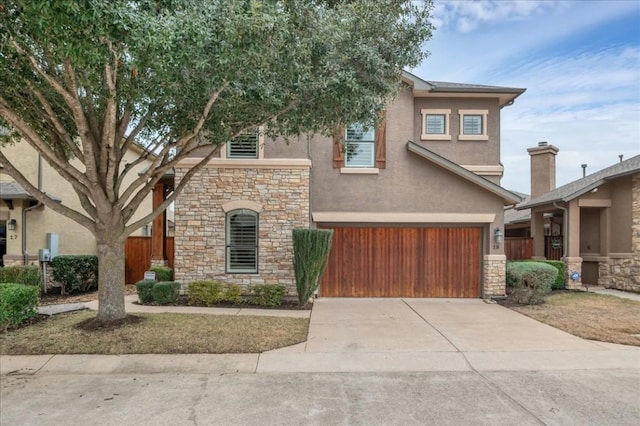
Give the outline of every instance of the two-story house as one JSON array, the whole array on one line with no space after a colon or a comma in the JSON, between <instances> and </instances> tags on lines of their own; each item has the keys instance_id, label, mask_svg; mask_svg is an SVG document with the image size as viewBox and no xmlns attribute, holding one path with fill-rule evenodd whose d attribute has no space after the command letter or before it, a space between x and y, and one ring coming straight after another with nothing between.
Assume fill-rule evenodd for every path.
<instances>
[{"instance_id":1,"label":"two-story house","mask_svg":"<svg viewBox=\"0 0 640 426\"><path fill-rule=\"evenodd\" d=\"M190 182L175 203L175 278L184 285L194 280L213 279L244 285L278 283L295 292L291 229L298 227L317 227L335 230L329 262L320 286L319 296L392 297L487 297L505 295L505 258L502 243L504 206L518 203L521 198L499 186L503 168L500 163L500 110L510 105L525 89L426 81L404 72L401 91L387 106L384 122L376 129L368 129L356 123L348 124L332 138L316 135L304 136L288 144L279 139L271 140L258 132L230 142ZM198 158L185 159L175 170L177 182Z\"/></svg>"}]
</instances>

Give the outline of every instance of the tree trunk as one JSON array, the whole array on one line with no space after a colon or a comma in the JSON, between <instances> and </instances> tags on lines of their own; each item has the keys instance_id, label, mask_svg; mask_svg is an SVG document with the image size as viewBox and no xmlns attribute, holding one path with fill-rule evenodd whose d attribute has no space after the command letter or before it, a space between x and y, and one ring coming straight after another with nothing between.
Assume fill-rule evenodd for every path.
<instances>
[{"instance_id":1,"label":"tree trunk","mask_svg":"<svg viewBox=\"0 0 640 426\"><path fill-rule=\"evenodd\" d=\"M99 277L98 314L95 321L104 322L109 322L124 319L126 316L124 299L125 295L125 263L124 240L117 238L113 238L113 235L104 236L99 234L97 237L97 245L99 272Z\"/></svg>"}]
</instances>

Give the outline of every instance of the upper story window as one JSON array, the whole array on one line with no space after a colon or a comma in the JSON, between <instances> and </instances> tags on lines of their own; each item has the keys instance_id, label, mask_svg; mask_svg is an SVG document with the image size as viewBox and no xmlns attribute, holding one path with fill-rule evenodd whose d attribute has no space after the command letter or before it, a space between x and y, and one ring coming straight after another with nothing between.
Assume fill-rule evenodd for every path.
<instances>
[{"instance_id":1,"label":"upper story window","mask_svg":"<svg viewBox=\"0 0 640 426\"><path fill-rule=\"evenodd\" d=\"M226 267L227 273L257 273L258 269L258 213L254 211L246 209L238 209L226 213Z\"/></svg>"},{"instance_id":2,"label":"upper story window","mask_svg":"<svg viewBox=\"0 0 640 426\"><path fill-rule=\"evenodd\" d=\"M358 123L347 126L345 130L344 157L344 166L348 168L371 168L375 167L376 154L375 143L375 132L373 128L368 128Z\"/></svg>"},{"instance_id":3,"label":"upper story window","mask_svg":"<svg viewBox=\"0 0 640 426\"><path fill-rule=\"evenodd\" d=\"M487 125L487 120L488 110L459 110L460 118L460 131L459 140L488 140Z\"/></svg>"},{"instance_id":4,"label":"upper story window","mask_svg":"<svg viewBox=\"0 0 640 426\"><path fill-rule=\"evenodd\" d=\"M450 116L451 110L447 109L421 109L422 121L422 125L421 140L451 140L450 131Z\"/></svg>"}]
</instances>

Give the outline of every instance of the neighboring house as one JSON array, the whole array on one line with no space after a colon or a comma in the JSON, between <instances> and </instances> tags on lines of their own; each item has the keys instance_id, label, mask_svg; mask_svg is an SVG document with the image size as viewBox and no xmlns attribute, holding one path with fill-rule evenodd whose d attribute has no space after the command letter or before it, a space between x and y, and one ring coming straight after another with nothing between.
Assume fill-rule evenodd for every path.
<instances>
[{"instance_id":1,"label":"neighboring house","mask_svg":"<svg viewBox=\"0 0 640 426\"><path fill-rule=\"evenodd\" d=\"M532 198L515 207L522 212L529 211L531 234L533 238L533 258L545 258L545 225L550 219L562 231L558 234L563 238L563 255L568 271L567 287L573 288L588 284L626 290L640 291L640 154L555 189L555 156L559 150L543 141L538 147L530 148L532 176ZM571 274L576 272L581 276L577 279L571 279Z\"/></svg>"},{"instance_id":2,"label":"neighboring house","mask_svg":"<svg viewBox=\"0 0 640 426\"><path fill-rule=\"evenodd\" d=\"M221 155L196 174L175 202L175 277L184 285L196 280L217 279L245 286L267 283L281 283L294 293L292 228L315 227L335 230L329 263L320 285L320 296L427 297L497 297L505 294L505 258L502 244L504 207L522 200L499 185L503 170L500 161L500 110L511 104L525 89L432 82L404 73L402 90L387 107L385 121L376 129L365 129L355 123L337 131L335 139L314 135L289 142L267 139L259 132L228 143L221 149ZM199 158L184 159L175 169L176 183Z\"/></svg>"},{"instance_id":3,"label":"neighboring house","mask_svg":"<svg viewBox=\"0 0 640 426\"><path fill-rule=\"evenodd\" d=\"M95 237L81 225L41 204L9 176L0 170L0 259L5 266L17 264L30 264L37 263L39 249L47 247L47 234L54 234L57 241L58 254L96 254L96 246ZM2 152L25 176L34 185L65 205L79 211L83 211L77 196L71 185L46 163L30 145L23 141L15 144L2 147ZM135 215L134 221L151 212L152 198L151 193ZM124 162L130 161L140 156L139 148L134 147L125 155ZM137 167L141 170L149 166L150 162L145 162ZM136 177L133 172L124 186ZM134 235L140 235L142 231L137 231Z\"/></svg>"}]
</instances>

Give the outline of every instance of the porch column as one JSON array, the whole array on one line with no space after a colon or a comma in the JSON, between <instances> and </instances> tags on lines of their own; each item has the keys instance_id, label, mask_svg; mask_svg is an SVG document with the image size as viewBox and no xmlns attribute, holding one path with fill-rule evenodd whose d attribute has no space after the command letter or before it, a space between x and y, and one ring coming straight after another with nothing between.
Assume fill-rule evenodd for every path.
<instances>
[{"instance_id":1,"label":"porch column","mask_svg":"<svg viewBox=\"0 0 640 426\"><path fill-rule=\"evenodd\" d=\"M153 220L152 235L152 249L151 266L167 266L165 233L166 235L166 211L164 211ZM158 182L153 189L153 208L154 210L160 206L165 200L165 184Z\"/></svg>"},{"instance_id":2,"label":"porch column","mask_svg":"<svg viewBox=\"0 0 640 426\"><path fill-rule=\"evenodd\" d=\"M533 239L533 252L532 259L545 259L545 252L544 221L543 211L536 211L532 208L531 215L531 231Z\"/></svg>"},{"instance_id":3,"label":"porch column","mask_svg":"<svg viewBox=\"0 0 640 426\"><path fill-rule=\"evenodd\" d=\"M578 204L578 200L574 198L568 205L568 213L567 248L565 261L567 272L566 286L571 289L580 288L582 285L581 274L582 259L580 256L580 208ZM572 280L571 275L576 272L580 275L577 280Z\"/></svg>"}]
</instances>

